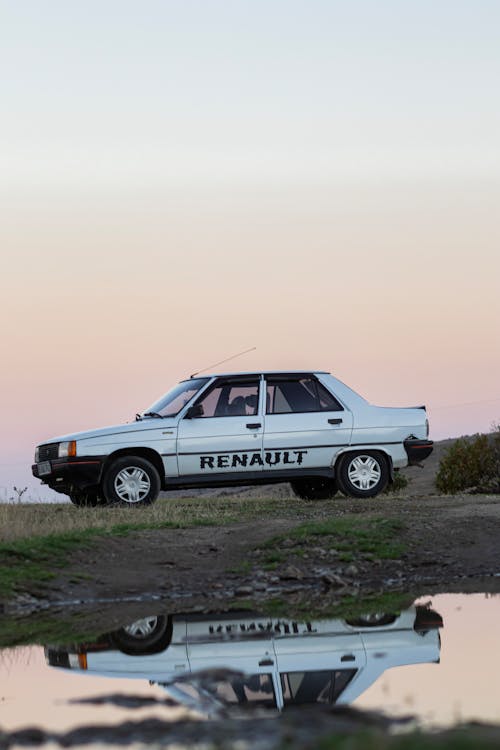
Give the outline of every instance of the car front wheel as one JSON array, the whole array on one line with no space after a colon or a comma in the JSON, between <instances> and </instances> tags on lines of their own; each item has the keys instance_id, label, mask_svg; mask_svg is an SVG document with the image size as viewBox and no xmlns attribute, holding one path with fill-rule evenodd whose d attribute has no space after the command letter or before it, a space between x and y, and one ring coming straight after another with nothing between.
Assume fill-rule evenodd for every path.
<instances>
[{"instance_id":1,"label":"car front wheel","mask_svg":"<svg viewBox=\"0 0 500 750\"><path fill-rule=\"evenodd\" d=\"M360 451L347 454L341 460L337 473L339 488L345 495L362 498L376 496L386 488L389 480L389 470L386 457L378 451Z\"/></svg>"},{"instance_id":2,"label":"car front wheel","mask_svg":"<svg viewBox=\"0 0 500 750\"><path fill-rule=\"evenodd\" d=\"M171 618L163 615L156 616L146 616L112 633L111 638L112 644L124 653L131 655L142 655L158 653L164 650L170 644L172 633L172 625Z\"/></svg>"},{"instance_id":3,"label":"car front wheel","mask_svg":"<svg viewBox=\"0 0 500 750\"><path fill-rule=\"evenodd\" d=\"M160 478L157 470L151 462L143 458L135 456L125 456L115 460L106 471L102 486L105 499L108 503L118 503L126 505L145 505L153 503L156 499L160 490Z\"/></svg>"},{"instance_id":4,"label":"car front wheel","mask_svg":"<svg viewBox=\"0 0 500 750\"><path fill-rule=\"evenodd\" d=\"M292 490L299 498L307 500L323 500L332 498L336 495L338 488L336 481L332 479L316 478L297 480L291 483Z\"/></svg>"}]
</instances>

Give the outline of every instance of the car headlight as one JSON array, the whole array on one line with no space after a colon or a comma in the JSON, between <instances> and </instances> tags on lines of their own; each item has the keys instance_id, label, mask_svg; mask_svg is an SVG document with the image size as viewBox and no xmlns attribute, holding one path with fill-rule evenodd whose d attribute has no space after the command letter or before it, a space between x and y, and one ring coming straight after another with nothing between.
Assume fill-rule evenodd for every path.
<instances>
[{"instance_id":1,"label":"car headlight","mask_svg":"<svg viewBox=\"0 0 500 750\"><path fill-rule=\"evenodd\" d=\"M40 449L38 445L35 450L34 462L37 463L39 462L39 457Z\"/></svg>"},{"instance_id":2,"label":"car headlight","mask_svg":"<svg viewBox=\"0 0 500 750\"><path fill-rule=\"evenodd\" d=\"M76 440L68 441L59 443L58 452L58 458L77 456L76 445Z\"/></svg>"},{"instance_id":3,"label":"car headlight","mask_svg":"<svg viewBox=\"0 0 500 750\"><path fill-rule=\"evenodd\" d=\"M81 654L68 654L69 667L73 669L77 669L86 670L87 668L87 656L85 652Z\"/></svg>"}]
</instances>

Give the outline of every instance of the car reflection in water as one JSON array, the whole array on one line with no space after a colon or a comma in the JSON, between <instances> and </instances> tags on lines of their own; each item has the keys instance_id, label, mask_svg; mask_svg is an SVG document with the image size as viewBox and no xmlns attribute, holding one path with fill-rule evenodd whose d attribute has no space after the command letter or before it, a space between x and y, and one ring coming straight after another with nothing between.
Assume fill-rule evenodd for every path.
<instances>
[{"instance_id":1,"label":"car reflection in water","mask_svg":"<svg viewBox=\"0 0 500 750\"><path fill-rule=\"evenodd\" d=\"M331 619L304 621L272 618L247 613L224 615L162 615L146 617L91 642L63 648L48 646L45 650L47 662L50 666L110 677L142 678L163 687L170 698L179 703L206 713L229 704L276 707L280 710L290 705L317 703L344 704L352 702L377 680L386 669L411 664L439 662L441 616L427 606L416 605L398 614L377 613L345 619Z\"/></svg>"}]
</instances>

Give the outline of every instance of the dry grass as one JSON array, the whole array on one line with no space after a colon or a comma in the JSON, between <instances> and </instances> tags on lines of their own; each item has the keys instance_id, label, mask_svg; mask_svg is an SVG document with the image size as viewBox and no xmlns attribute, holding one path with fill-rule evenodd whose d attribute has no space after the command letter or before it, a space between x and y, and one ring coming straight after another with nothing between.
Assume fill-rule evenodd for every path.
<instances>
[{"instance_id":1,"label":"dry grass","mask_svg":"<svg viewBox=\"0 0 500 750\"><path fill-rule=\"evenodd\" d=\"M310 509L311 505L304 505L300 500L258 498L247 499L229 496L221 498L200 497L192 498L161 498L154 505L147 507L114 507L78 508L70 504L0 504L0 543L9 543L28 538L70 533L92 529L132 531L136 528L186 527L200 525L219 525L272 515L291 515L300 517L303 506Z\"/></svg>"}]
</instances>

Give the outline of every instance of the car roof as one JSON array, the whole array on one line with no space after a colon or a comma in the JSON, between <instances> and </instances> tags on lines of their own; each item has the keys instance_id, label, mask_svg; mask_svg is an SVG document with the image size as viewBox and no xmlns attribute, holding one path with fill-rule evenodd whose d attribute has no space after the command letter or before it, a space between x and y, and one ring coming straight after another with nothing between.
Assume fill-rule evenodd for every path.
<instances>
[{"instance_id":1,"label":"car roof","mask_svg":"<svg viewBox=\"0 0 500 750\"><path fill-rule=\"evenodd\" d=\"M264 370L242 371L238 371L215 373L208 373L200 374L200 377L210 378L215 377L255 376L266 375L284 375L325 374L329 374L329 372L324 370L307 370L302 369L298 370ZM197 372L190 377L193 378L199 377Z\"/></svg>"}]
</instances>

